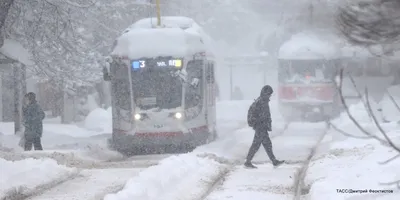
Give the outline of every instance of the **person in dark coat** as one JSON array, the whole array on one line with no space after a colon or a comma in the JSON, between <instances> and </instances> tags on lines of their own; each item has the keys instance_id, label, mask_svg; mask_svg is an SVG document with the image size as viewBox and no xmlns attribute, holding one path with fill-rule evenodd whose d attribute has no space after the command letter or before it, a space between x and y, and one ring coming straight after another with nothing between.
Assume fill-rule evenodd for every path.
<instances>
[{"instance_id":1,"label":"person in dark coat","mask_svg":"<svg viewBox=\"0 0 400 200\"><path fill-rule=\"evenodd\" d=\"M243 94L239 87L237 85L234 89L232 96L232 99L235 100L243 100Z\"/></svg>"},{"instance_id":2,"label":"person in dark coat","mask_svg":"<svg viewBox=\"0 0 400 200\"><path fill-rule=\"evenodd\" d=\"M254 109L258 112L254 115L257 117L256 122L254 126L255 133L254 138L246 159L245 166L251 168L257 168L251 162L254 156L259 149L262 144L266 151L269 158L274 166L281 165L284 161L277 160L273 152L271 139L270 139L268 131L272 131L272 122L269 104L270 98L273 92L272 86L267 85L262 88L260 96L256 101L256 109Z\"/></svg>"},{"instance_id":3,"label":"person in dark coat","mask_svg":"<svg viewBox=\"0 0 400 200\"><path fill-rule=\"evenodd\" d=\"M32 148L33 145L35 150L43 150L41 142L41 140L43 129L43 124L42 122L45 117L45 113L44 112L37 102L35 93L31 92L29 92L29 93L25 95L25 105L23 108L23 120L25 128L25 132L24 135L25 139L25 143L24 147L25 151L30 151Z\"/></svg>"}]
</instances>

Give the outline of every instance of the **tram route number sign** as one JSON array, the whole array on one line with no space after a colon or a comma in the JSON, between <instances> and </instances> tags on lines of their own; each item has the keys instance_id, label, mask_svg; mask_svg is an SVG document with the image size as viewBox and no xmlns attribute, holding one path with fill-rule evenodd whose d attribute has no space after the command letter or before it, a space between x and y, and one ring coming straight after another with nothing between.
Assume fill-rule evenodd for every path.
<instances>
[{"instance_id":1,"label":"tram route number sign","mask_svg":"<svg viewBox=\"0 0 400 200\"><path fill-rule=\"evenodd\" d=\"M154 59L151 59L147 60L138 60L132 61L132 66L133 70L137 70L148 67L158 67L162 68L166 67L181 68L183 63L181 59L162 59L164 60L158 59L159 60Z\"/></svg>"}]
</instances>

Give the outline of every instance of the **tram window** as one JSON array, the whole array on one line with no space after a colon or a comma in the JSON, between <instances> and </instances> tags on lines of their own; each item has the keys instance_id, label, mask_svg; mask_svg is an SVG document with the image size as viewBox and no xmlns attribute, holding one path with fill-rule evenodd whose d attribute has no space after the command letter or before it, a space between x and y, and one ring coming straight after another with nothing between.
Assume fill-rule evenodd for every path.
<instances>
[{"instance_id":1,"label":"tram window","mask_svg":"<svg viewBox=\"0 0 400 200\"><path fill-rule=\"evenodd\" d=\"M215 82L214 73L214 65L215 64L211 63L207 65L207 76L206 74L207 83L213 83Z\"/></svg>"},{"instance_id":2,"label":"tram window","mask_svg":"<svg viewBox=\"0 0 400 200\"><path fill-rule=\"evenodd\" d=\"M195 60L197 61L189 61L187 65L187 70L186 70L188 74L189 77L200 77L202 76L201 72L202 74L202 66L203 62L201 61Z\"/></svg>"},{"instance_id":3,"label":"tram window","mask_svg":"<svg viewBox=\"0 0 400 200\"><path fill-rule=\"evenodd\" d=\"M215 81L215 74L214 65L212 62L211 67L211 83L214 83Z\"/></svg>"},{"instance_id":4,"label":"tram window","mask_svg":"<svg viewBox=\"0 0 400 200\"><path fill-rule=\"evenodd\" d=\"M292 79L295 77L302 79L308 77L313 77L313 81L329 81L334 79L337 74L337 66L335 65L335 61L331 60L330 61L322 60L279 60L280 67L279 68L278 77L279 81L284 82Z\"/></svg>"},{"instance_id":5,"label":"tram window","mask_svg":"<svg viewBox=\"0 0 400 200\"><path fill-rule=\"evenodd\" d=\"M280 60L279 63L280 67L279 65L278 75L278 79L281 83L282 82L289 78L290 76L290 61L282 60Z\"/></svg>"},{"instance_id":6,"label":"tram window","mask_svg":"<svg viewBox=\"0 0 400 200\"><path fill-rule=\"evenodd\" d=\"M129 79L115 79L113 86L113 94L115 99L116 105L117 106L122 109L127 110L129 110L131 105L130 96L130 90Z\"/></svg>"},{"instance_id":7,"label":"tram window","mask_svg":"<svg viewBox=\"0 0 400 200\"><path fill-rule=\"evenodd\" d=\"M186 109L201 105L202 101L202 97L203 85L202 87L203 82L203 78L202 73L203 75L203 70L202 66L203 62L201 61L190 61L187 66L188 82L188 84L185 84L185 107ZM197 84L195 85L192 84L194 79L197 79Z\"/></svg>"}]
</instances>

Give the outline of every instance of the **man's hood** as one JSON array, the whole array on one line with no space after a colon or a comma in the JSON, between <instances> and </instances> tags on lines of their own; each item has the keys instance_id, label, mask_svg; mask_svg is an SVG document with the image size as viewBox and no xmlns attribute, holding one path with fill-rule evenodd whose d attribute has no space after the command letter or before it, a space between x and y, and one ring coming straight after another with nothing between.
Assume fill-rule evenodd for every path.
<instances>
[{"instance_id":1,"label":"man's hood","mask_svg":"<svg viewBox=\"0 0 400 200\"><path fill-rule=\"evenodd\" d=\"M273 90L271 86L267 85L263 87L260 93L260 97L264 98L263 99L267 98L269 99L273 92Z\"/></svg>"}]
</instances>

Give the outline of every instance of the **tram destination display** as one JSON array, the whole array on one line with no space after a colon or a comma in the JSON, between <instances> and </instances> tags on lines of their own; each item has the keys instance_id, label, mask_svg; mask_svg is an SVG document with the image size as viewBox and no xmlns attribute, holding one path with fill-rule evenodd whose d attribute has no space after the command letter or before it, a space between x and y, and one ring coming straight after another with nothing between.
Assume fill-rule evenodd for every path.
<instances>
[{"instance_id":1,"label":"tram destination display","mask_svg":"<svg viewBox=\"0 0 400 200\"><path fill-rule=\"evenodd\" d=\"M175 69L179 69L182 67L183 63L182 59L170 58L158 58L154 59L146 59L134 60L131 62L131 66L134 71L137 71L141 69L150 68L159 68L163 69L164 68Z\"/></svg>"}]
</instances>

